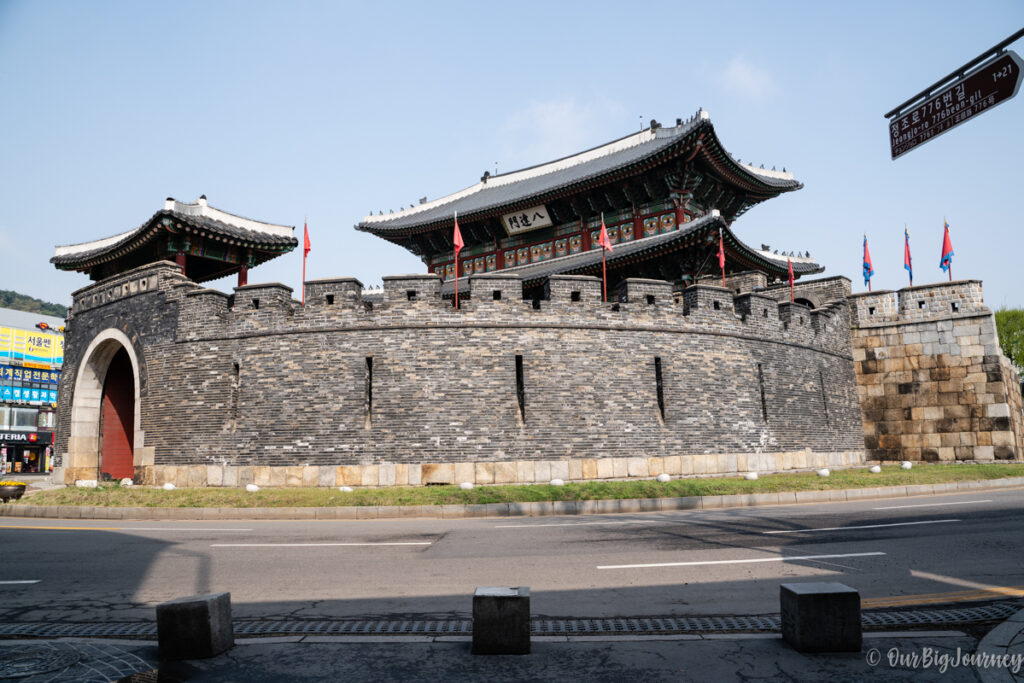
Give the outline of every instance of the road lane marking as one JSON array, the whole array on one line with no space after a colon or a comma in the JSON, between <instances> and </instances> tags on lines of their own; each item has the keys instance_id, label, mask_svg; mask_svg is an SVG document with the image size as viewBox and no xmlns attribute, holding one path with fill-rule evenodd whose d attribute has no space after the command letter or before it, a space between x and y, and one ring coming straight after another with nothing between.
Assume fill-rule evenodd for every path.
<instances>
[{"instance_id":1,"label":"road lane marking","mask_svg":"<svg viewBox=\"0 0 1024 683\"><path fill-rule=\"evenodd\" d=\"M660 524L677 523L679 522L661 521L633 520L629 521L621 521L558 523L526 524L497 525L493 528L525 528L548 527L563 527L578 526L601 525L634 524Z\"/></svg>"},{"instance_id":2,"label":"road lane marking","mask_svg":"<svg viewBox=\"0 0 1024 683\"><path fill-rule=\"evenodd\" d=\"M39 530L68 530L107 531L113 531L120 530L120 528L94 527L81 527L59 526L40 526L18 525L9 525L7 526L0 526L0 529L16 529Z\"/></svg>"},{"instance_id":3,"label":"road lane marking","mask_svg":"<svg viewBox=\"0 0 1024 683\"><path fill-rule=\"evenodd\" d=\"M211 547L344 547L367 546L420 546L431 545L432 542L345 542L341 543L258 543L236 544L211 544Z\"/></svg>"},{"instance_id":4,"label":"road lane marking","mask_svg":"<svg viewBox=\"0 0 1024 683\"><path fill-rule=\"evenodd\" d=\"M206 531L229 532L235 531L242 532L251 532L253 529L243 528L187 528L165 527L154 527L150 528L144 527L121 527L120 530L129 531Z\"/></svg>"},{"instance_id":5,"label":"road lane marking","mask_svg":"<svg viewBox=\"0 0 1024 683\"><path fill-rule=\"evenodd\" d=\"M955 505L992 502L992 500L979 500L975 501L968 501L941 503L925 504L905 505L897 506L877 507L871 509L873 510L885 510L911 508L915 508L926 507Z\"/></svg>"},{"instance_id":6,"label":"road lane marking","mask_svg":"<svg viewBox=\"0 0 1024 683\"><path fill-rule=\"evenodd\" d=\"M620 569L697 566L754 563L800 561L809 560L878 556L886 555L885 552L868 552L864 553L836 554L797 556L786 556L732 560L720 560L640 564L598 566L597 569Z\"/></svg>"},{"instance_id":7,"label":"road lane marking","mask_svg":"<svg viewBox=\"0 0 1024 683\"><path fill-rule=\"evenodd\" d=\"M141 528L143 527L84 527L62 526L41 526L19 525L2 525L0 529L19 529L42 530L76 530L99 531L236 531L249 532L253 529L239 528L189 528L167 527Z\"/></svg>"},{"instance_id":8,"label":"road lane marking","mask_svg":"<svg viewBox=\"0 0 1024 683\"><path fill-rule=\"evenodd\" d=\"M833 531L854 530L878 528L918 525L957 522L962 521L958 519L945 519L943 520L932 520L922 521L853 526L804 529L767 531L761 533L768 534L786 534L820 531Z\"/></svg>"},{"instance_id":9,"label":"road lane marking","mask_svg":"<svg viewBox=\"0 0 1024 683\"><path fill-rule=\"evenodd\" d=\"M1024 585L1014 587L993 587L987 590L961 591L900 596L896 597L868 598L861 601L862 608L874 608L964 602L987 600L1010 597L1024 597Z\"/></svg>"},{"instance_id":10,"label":"road lane marking","mask_svg":"<svg viewBox=\"0 0 1024 683\"><path fill-rule=\"evenodd\" d=\"M0 585L9 585L30 584L34 584L39 582L41 580L0 580Z\"/></svg>"}]
</instances>

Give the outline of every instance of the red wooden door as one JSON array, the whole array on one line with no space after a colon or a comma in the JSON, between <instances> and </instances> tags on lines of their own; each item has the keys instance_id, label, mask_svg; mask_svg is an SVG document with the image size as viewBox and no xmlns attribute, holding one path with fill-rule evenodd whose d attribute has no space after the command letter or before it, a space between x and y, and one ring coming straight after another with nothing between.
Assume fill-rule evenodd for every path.
<instances>
[{"instance_id":1,"label":"red wooden door","mask_svg":"<svg viewBox=\"0 0 1024 683\"><path fill-rule=\"evenodd\" d=\"M104 383L101 407L101 450L100 465L101 473L108 474L115 480L134 477L133 452L134 430L134 381L132 365L127 352L122 348L115 355L110 364Z\"/></svg>"}]
</instances>

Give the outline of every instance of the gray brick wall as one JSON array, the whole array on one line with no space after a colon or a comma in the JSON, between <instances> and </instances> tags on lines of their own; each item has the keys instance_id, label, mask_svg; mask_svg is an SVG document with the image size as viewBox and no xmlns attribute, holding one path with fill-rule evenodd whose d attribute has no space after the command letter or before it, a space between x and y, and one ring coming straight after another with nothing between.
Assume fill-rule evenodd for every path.
<instances>
[{"instance_id":1,"label":"gray brick wall","mask_svg":"<svg viewBox=\"0 0 1024 683\"><path fill-rule=\"evenodd\" d=\"M667 457L687 454L862 451L863 440L846 305L842 302L814 311L751 294L734 301L731 291L709 286L690 287L676 303L666 283L635 281L626 284L624 301L602 303L598 278L552 276L539 309L522 299L521 283L510 277L473 277L460 311L440 297L437 278L422 275L385 278L384 300L367 309L357 280L317 280L307 285L307 306L301 306L283 285L249 285L229 297L184 280L171 263L142 268L76 292L68 330L58 449L66 448L74 376L90 339L109 326L127 331L146 366L141 419L147 446L155 449L155 465L355 465L622 457ZM157 287L90 305L94 293L155 275ZM522 356L525 422L519 415L515 356ZM658 409L654 358L661 358L665 416ZM372 359L372 411L367 396L368 358Z\"/></svg>"}]
</instances>

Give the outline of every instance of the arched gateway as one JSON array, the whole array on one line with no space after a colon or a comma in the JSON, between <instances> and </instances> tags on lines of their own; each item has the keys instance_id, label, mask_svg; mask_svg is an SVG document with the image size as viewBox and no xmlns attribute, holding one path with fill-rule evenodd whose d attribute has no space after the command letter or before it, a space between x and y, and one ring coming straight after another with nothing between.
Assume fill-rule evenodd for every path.
<instances>
[{"instance_id":1,"label":"arched gateway","mask_svg":"<svg viewBox=\"0 0 1024 683\"><path fill-rule=\"evenodd\" d=\"M69 479L99 479L106 475L113 479L135 476L135 451L143 446L139 410L139 362L133 347L128 338L120 330L108 329L98 334L87 348L77 373L71 407L71 425L68 448Z\"/></svg>"}]
</instances>

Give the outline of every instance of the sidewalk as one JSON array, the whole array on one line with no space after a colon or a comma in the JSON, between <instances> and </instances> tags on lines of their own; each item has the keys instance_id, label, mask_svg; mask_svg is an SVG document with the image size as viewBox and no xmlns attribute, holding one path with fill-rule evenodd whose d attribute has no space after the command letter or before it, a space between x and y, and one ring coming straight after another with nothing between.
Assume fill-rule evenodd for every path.
<instances>
[{"instance_id":1,"label":"sidewalk","mask_svg":"<svg viewBox=\"0 0 1024 683\"><path fill-rule=\"evenodd\" d=\"M776 634L681 636L534 637L531 655L477 656L470 654L468 637L429 638L420 636L271 638L238 640L235 647L215 658L160 664L153 641L58 640L54 641L0 641L0 671L0 677L10 674L3 669L19 658L32 654L41 665L67 662L67 667L18 679L26 683L124 680L142 681L244 681L248 683L290 681L572 681L731 681L852 680L893 681L1014 681L1003 669L978 669L963 663L963 655L988 650L971 636L955 631L935 632L866 633L862 653L806 655L794 651Z\"/></svg>"}]
</instances>

